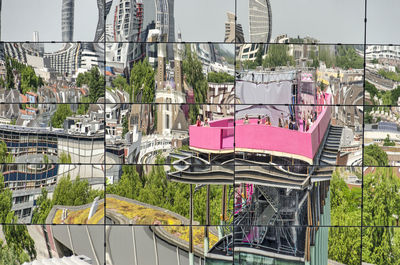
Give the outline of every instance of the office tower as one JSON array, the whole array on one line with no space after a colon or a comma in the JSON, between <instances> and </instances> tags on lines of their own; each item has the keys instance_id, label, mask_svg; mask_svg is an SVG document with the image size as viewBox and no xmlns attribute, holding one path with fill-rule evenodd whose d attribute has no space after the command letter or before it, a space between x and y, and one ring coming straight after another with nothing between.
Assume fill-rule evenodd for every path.
<instances>
[{"instance_id":1,"label":"office tower","mask_svg":"<svg viewBox=\"0 0 400 265\"><path fill-rule=\"evenodd\" d=\"M229 21L225 22L225 37L224 42L226 42L231 43L235 41L238 42L244 42L244 38L243 31L241 24L239 24L235 25L235 16L233 13L229 12L227 12L227 16L228 20Z\"/></svg>"},{"instance_id":2,"label":"office tower","mask_svg":"<svg viewBox=\"0 0 400 265\"><path fill-rule=\"evenodd\" d=\"M62 41L69 42L73 40L74 20L74 0L63 0L62 5L62 22L61 20L62 26Z\"/></svg>"},{"instance_id":3,"label":"office tower","mask_svg":"<svg viewBox=\"0 0 400 265\"><path fill-rule=\"evenodd\" d=\"M112 0L106 0L108 1L102 0L97 0L98 12L99 16L94 41L95 42L103 41L103 40L105 36L105 18L108 14L111 8L112 2Z\"/></svg>"},{"instance_id":4,"label":"office tower","mask_svg":"<svg viewBox=\"0 0 400 265\"><path fill-rule=\"evenodd\" d=\"M250 34L250 42L255 43L261 43L270 42L272 25L272 21L271 8L269 0L249 0L249 12Z\"/></svg>"}]
</instances>

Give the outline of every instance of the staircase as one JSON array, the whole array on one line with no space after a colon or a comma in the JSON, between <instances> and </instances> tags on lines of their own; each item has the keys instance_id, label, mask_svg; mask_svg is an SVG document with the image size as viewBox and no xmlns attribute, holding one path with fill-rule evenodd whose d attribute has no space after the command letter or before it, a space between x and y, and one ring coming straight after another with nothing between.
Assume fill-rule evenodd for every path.
<instances>
[{"instance_id":1,"label":"staircase","mask_svg":"<svg viewBox=\"0 0 400 265\"><path fill-rule=\"evenodd\" d=\"M336 164L336 160L340 145L343 127L334 126L330 126L327 138L322 151L319 165L324 166L332 166Z\"/></svg>"}]
</instances>

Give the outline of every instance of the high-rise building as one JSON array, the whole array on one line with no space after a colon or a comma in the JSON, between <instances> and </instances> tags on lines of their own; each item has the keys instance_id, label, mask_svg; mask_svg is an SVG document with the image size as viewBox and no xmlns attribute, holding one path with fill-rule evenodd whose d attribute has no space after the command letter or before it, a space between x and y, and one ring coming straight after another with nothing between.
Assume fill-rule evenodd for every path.
<instances>
[{"instance_id":1,"label":"high-rise building","mask_svg":"<svg viewBox=\"0 0 400 265\"><path fill-rule=\"evenodd\" d=\"M238 42L244 42L244 36L242 26L241 24L236 24L235 21L235 16L232 12L227 12L227 16L228 20L225 24L225 37L224 42L226 42L231 43L235 41Z\"/></svg>"},{"instance_id":2,"label":"high-rise building","mask_svg":"<svg viewBox=\"0 0 400 265\"><path fill-rule=\"evenodd\" d=\"M94 42L96 42L103 41L105 36L105 28L104 30L105 24L105 16L107 16L111 8L112 2L112 0L106 0L108 1L101 0L97 0L98 10L99 17L95 35Z\"/></svg>"},{"instance_id":3,"label":"high-rise building","mask_svg":"<svg viewBox=\"0 0 400 265\"><path fill-rule=\"evenodd\" d=\"M61 20L62 26L62 41L67 42L69 42L73 40L74 22L74 0L63 0L62 5L62 22Z\"/></svg>"},{"instance_id":4,"label":"high-rise building","mask_svg":"<svg viewBox=\"0 0 400 265\"><path fill-rule=\"evenodd\" d=\"M106 28L106 39L113 42L106 45L107 53L107 60L114 62L122 63L124 67L132 63L141 59L146 55L142 44L137 42L146 41L144 32L143 31L143 26L145 22L144 13L144 5L142 0L118 0L108 7L111 9L111 22L108 18Z\"/></svg>"},{"instance_id":5,"label":"high-rise building","mask_svg":"<svg viewBox=\"0 0 400 265\"><path fill-rule=\"evenodd\" d=\"M156 29L160 30L159 40L166 42L175 42L174 17L174 0L156 0ZM167 48L167 56L169 60L173 60L173 48L170 44Z\"/></svg>"},{"instance_id":6,"label":"high-rise building","mask_svg":"<svg viewBox=\"0 0 400 265\"><path fill-rule=\"evenodd\" d=\"M33 34L33 42L38 42L39 40L39 32L38 31L34 31Z\"/></svg>"},{"instance_id":7,"label":"high-rise building","mask_svg":"<svg viewBox=\"0 0 400 265\"><path fill-rule=\"evenodd\" d=\"M174 0L156 0L156 29L160 29L160 41L170 42L174 42L175 40L174 21Z\"/></svg>"},{"instance_id":8,"label":"high-rise building","mask_svg":"<svg viewBox=\"0 0 400 265\"><path fill-rule=\"evenodd\" d=\"M38 51L40 55L43 55L44 51L44 43L39 43L39 33L38 31L34 31L33 34L33 43L31 43L32 50L33 49Z\"/></svg>"},{"instance_id":9,"label":"high-rise building","mask_svg":"<svg viewBox=\"0 0 400 265\"><path fill-rule=\"evenodd\" d=\"M143 40L140 40L143 21L143 4L141 0L119 0L119 4L115 6L114 27L114 41L133 41L138 42Z\"/></svg>"},{"instance_id":10,"label":"high-rise building","mask_svg":"<svg viewBox=\"0 0 400 265\"><path fill-rule=\"evenodd\" d=\"M270 42L272 25L272 21L271 8L269 0L249 0L249 12L250 34L250 42L255 43L261 43Z\"/></svg>"},{"instance_id":11,"label":"high-rise building","mask_svg":"<svg viewBox=\"0 0 400 265\"><path fill-rule=\"evenodd\" d=\"M80 43L66 43L62 49L58 51L44 54L44 58L48 58L50 62L50 67L56 72L65 75L72 75L76 74L81 65L82 48Z\"/></svg>"},{"instance_id":12,"label":"high-rise building","mask_svg":"<svg viewBox=\"0 0 400 265\"><path fill-rule=\"evenodd\" d=\"M168 4L169 20L169 27L168 42L175 42L175 29L174 12L174 0L168 0Z\"/></svg>"}]
</instances>

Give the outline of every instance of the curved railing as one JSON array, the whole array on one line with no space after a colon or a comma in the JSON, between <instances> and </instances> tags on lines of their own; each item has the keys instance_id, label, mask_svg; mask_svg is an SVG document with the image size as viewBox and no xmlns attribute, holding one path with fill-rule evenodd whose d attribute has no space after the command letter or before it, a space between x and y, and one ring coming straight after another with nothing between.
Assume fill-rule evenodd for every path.
<instances>
[{"instance_id":1,"label":"curved railing","mask_svg":"<svg viewBox=\"0 0 400 265\"><path fill-rule=\"evenodd\" d=\"M14 181L25 181L44 180L56 176L58 172L58 166L59 165L55 164L50 167L51 168L46 168L46 170L42 170L37 172L25 172L21 170L12 170L3 172L3 177L4 175L5 182Z\"/></svg>"},{"instance_id":2,"label":"curved railing","mask_svg":"<svg viewBox=\"0 0 400 265\"><path fill-rule=\"evenodd\" d=\"M189 127L189 144L192 149L199 149L214 152L233 151L234 135L234 119L230 118L214 121L210 122L208 126L197 126L193 125Z\"/></svg>"},{"instance_id":3,"label":"curved railing","mask_svg":"<svg viewBox=\"0 0 400 265\"><path fill-rule=\"evenodd\" d=\"M328 105L323 107L321 112L316 120L307 132L297 131L278 127L262 125L258 125L256 119L250 119L249 124L243 124L243 121L237 121L235 129L235 143L236 151L257 152L269 153L274 155L294 158L304 160L309 163L311 163L318 150L330 122L331 116L331 106ZM330 102L331 96L327 94L327 102Z\"/></svg>"},{"instance_id":4,"label":"curved railing","mask_svg":"<svg viewBox=\"0 0 400 265\"><path fill-rule=\"evenodd\" d=\"M235 151L244 152L255 152L268 153L273 155L299 159L307 162L311 164L323 140L331 119L331 106L326 104L322 109L316 120L307 132L298 131L261 124L257 124L257 119L249 119L249 124L243 124L243 120L237 120L235 128L233 125L233 119L226 119L210 122L210 127L204 127L190 126L189 131L190 142L190 147L195 150L229 151L233 151L233 143L235 143ZM331 104L331 94L325 94L326 103Z\"/></svg>"}]
</instances>

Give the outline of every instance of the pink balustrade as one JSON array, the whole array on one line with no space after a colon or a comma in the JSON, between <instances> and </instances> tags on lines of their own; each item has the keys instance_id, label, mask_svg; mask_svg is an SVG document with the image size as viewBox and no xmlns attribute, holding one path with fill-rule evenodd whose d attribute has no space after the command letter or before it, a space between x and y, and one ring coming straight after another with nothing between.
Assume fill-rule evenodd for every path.
<instances>
[{"instance_id":1,"label":"pink balustrade","mask_svg":"<svg viewBox=\"0 0 400 265\"><path fill-rule=\"evenodd\" d=\"M226 119L210 122L210 127L202 127L190 126L189 130L190 142L190 146L201 149L212 150L226 150L233 149L233 140L234 135L236 148L241 150L268 151L273 151L301 156L312 160L317 152L330 122L331 116L331 106L327 105L322 107L317 119L307 132L290 130L285 128L264 125L264 119L261 124L257 124L257 119L249 119L249 124L243 124L243 120L237 120L235 128L233 125L233 119ZM325 94L326 104L331 104L331 94Z\"/></svg>"},{"instance_id":2,"label":"pink balustrade","mask_svg":"<svg viewBox=\"0 0 400 265\"><path fill-rule=\"evenodd\" d=\"M190 138L189 143L191 147L209 150L219 151L222 150L233 150L234 136L234 119L223 119L221 120L213 121L209 122L209 126L202 126L198 127L194 125L189 127L189 134Z\"/></svg>"}]
</instances>

